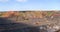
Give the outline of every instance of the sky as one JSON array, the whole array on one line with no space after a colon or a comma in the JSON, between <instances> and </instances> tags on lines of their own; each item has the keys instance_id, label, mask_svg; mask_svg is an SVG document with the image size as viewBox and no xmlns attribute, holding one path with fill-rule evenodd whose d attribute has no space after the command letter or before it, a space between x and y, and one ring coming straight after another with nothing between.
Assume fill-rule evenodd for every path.
<instances>
[{"instance_id":1,"label":"sky","mask_svg":"<svg viewBox=\"0 0 60 32\"><path fill-rule=\"evenodd\" d=\"M0 0L0 11L4 11L13 10L60 10L60 0Z\"/></svg>"}]
</instances>

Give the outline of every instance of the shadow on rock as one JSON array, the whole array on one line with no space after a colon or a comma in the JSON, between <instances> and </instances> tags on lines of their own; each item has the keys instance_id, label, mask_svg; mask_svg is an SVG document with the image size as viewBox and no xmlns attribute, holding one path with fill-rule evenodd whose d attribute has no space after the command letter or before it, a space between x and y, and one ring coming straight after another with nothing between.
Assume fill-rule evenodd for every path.
<instances>
[{"instance_id":1,"label":"shadow on rock","mask_svg":"<svg viewBox=\"0 0 60 32\"><path fill-rule=\"evenodd\" d=\"M5 18L0 18L0 32L39 32L39 28L35 27L32 26L27 24L21 23L14 23L13 21L9 20L8 20Z\"/></svg>"}]
</instances>

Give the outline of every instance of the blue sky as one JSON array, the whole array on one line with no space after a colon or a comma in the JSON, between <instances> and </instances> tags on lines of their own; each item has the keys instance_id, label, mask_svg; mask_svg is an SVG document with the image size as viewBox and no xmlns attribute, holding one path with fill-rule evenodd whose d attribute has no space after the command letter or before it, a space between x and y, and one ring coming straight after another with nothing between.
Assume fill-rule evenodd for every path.
<instances>
[{"instance_id":1,"label":"blue sky","mask_svg":"<svg viewBox=\"0 0 60 32\"><path fill-rule=\"evenodd\" d=\"M4 11L13 10L60 10L60 0L0 0L0 11Z\"/></svg>"}]
</instances>

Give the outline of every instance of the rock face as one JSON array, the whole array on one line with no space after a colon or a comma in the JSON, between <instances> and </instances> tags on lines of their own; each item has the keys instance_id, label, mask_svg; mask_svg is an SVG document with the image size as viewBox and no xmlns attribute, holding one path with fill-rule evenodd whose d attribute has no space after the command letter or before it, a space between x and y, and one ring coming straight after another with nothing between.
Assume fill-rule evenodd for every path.
<instances>
[{"instance_id":1,"label":"rock face","mask_svg":"<svg viewBox=\"0 0 60 32\"><path fill-rule=\"evenodd\" d=\"M54 32L59 31L60 27L60 26L52 24L48 25L50 24L46 24L44 25L45 24L38 26L34 26L27 24L29 25L22 23L18 23L8 20L7 20L4 18L0 18L0 32ZM8 21L9 21L9 22L8 23Z\"/></svg>"},{"instance_id":2,"label":"rock face","mask_svg":"<svg viewBox=\"0 0 60 32\"><path fill-rule=\"evenodd\" d=\"M22 23L18 23L8 20L4 18L0 18L0 32L29 32L35 27ZM36 27L35 30L37 30Z\"/></svg>"},{"instance_id":3,"label":"rock face","mask_svg":"<svg viewBox=\"0 0 60 32\"><path fill-rule=\"evenodd\" d=\"M44 16L40 12L38 13L37 12L34 12L35 13L31 12L32 13L32 15L31 14L29 15L30 12L26 14L26 13L24 17L20 15L20 16L13 16L13 17L9 17L9 18L0 18L0 32L59 32L60 31L60 16L57 17L57 16L53 16L53 17L44 17L44 18L38 18ZM39 16L39 13L41 16ZM33 18L32 16L34 16ZM9 15L8 13L7 14ZM36 17L36 16L38 16ZM12 14L13 14L13 13ZM18 14L18 13L17 13ZM36 13L37 13L37 14ZM31 17L31 18L30 17ZM35 18L34 18L35 17Z\"/></svg>"}]
</instances>

